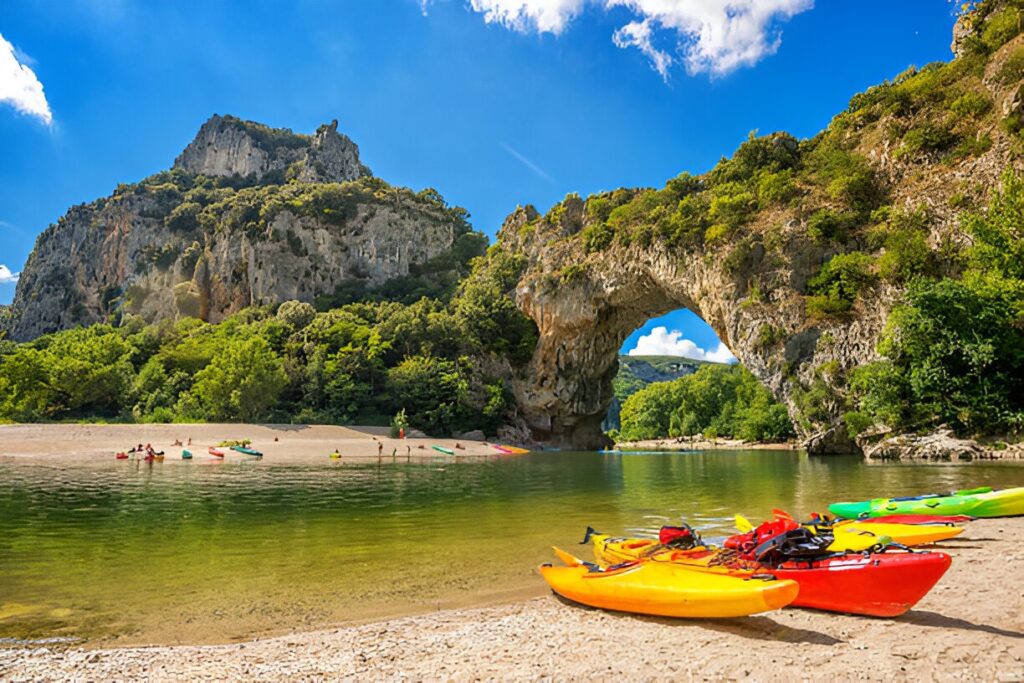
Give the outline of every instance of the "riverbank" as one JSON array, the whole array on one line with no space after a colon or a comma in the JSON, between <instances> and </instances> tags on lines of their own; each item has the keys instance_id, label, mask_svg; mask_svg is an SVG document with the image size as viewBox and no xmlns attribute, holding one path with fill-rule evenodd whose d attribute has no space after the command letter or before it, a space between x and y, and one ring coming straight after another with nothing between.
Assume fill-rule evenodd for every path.
<instances>
[{"instance_id":1,"label":"riverbank","mask_svg":"<svg viewBox=\"0 0 1024 683\"><path fill-rule=\"evenodd\" d=\"M796 442L783 442L779 443L759 442L748 442L741 439L671 438L665 438L635 441L617 442L613 448L620 450L686 451L693 450L796 450L801 446Z\"/></svg>"},{"instance_id":2,"label":"riverbank","mask_svg":"<svg viewBox=\"0 0 1024 683\"><path fill-rule=\"evenodd\" d=\"M374 680L399 678L469 680L473 679L670 678L786 680L800 679L843 680L1021 680L1024 676L1024 595L1019 586L1024 560L1024 518L974 521L964 535L943 547L955 557L950 571L914 610L896 619L873 619L794 609L739 619L694 621L651 618L586 609L549 596L493 607L447 611L343 628L216 646L141 647L94 650L69 647L0 647L0 680L152 679L169 680L286 680L348 677Z\"/></svg>"},{"instance_id":3,"label":"riverbank","mask_svg":"<svg viewBox=\"0 0 1024 683\"><path fill-rule=\"evenodd\" d=\"M336 448L343 461L376 461L378 457L416 460L452 457L431 448L436 445L453 450L456 458L502 456L500 452L487 442L430 437L391 439L387 427L346 427L326 425L256 424L57 424L0 424L0 457L83 462L114 458L115 453L128 450L137 444L151 444L156 451L164 451L167 457L163 464L181 463L181 450L188 449L196 459L211 459L206 449L226 440L251 440L251 447L263 452L266 462L299 464L325 461ZM244 457L227 450L229 458Z\"/></svg>"}]
</instances>

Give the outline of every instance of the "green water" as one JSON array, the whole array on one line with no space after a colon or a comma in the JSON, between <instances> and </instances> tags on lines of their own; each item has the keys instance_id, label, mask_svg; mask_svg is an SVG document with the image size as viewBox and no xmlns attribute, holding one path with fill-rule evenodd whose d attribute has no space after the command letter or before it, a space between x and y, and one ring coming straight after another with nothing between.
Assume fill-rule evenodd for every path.
<instances>
[{"instance_id":1,"label":"green water","mask_svg":"<svg viewBox=\"0 0 1024 683\"><path fill-rule=\"evenodd\" d=\"M0 638L72 637L91 643L161 643L226 641L543 593L547 590L533 568L550 558L551 543L573 548L588 524L611 532L651 533L663 522L685 518L712 536L727 534L734 511L762 519L776 506L798 513L821 510L832 500L908 494L980 485L1024 486L1024 465L991 463L964 465L866 465L856 458L812 458L794 452L736 451L633 456L586 453L541 453L476 462L419 464L282 466L269 461L232 464L198 460L173 466L119 461L60 466L0 460Z\"/></svg>"}]
</instances>

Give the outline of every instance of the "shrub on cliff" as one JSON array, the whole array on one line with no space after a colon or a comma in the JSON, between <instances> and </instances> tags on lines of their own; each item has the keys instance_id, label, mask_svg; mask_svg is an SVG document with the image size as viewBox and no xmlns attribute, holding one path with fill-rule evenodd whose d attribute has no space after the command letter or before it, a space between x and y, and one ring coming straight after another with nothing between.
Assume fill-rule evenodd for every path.
<instances>
[{"instance_id":1,"label":"shrub on cliff","mask_svg":"<svg viewBox=\"0 0 1024 683\"><path fill-rule=\"evenodd\" d=\"M1024 427L1024 233L1024 182L1010 170L1004 176L1002 190L994 194L987 212L966 215L962 222L975 241L967 256L968 266L961 280L915 280L909 290L904 303L893 310L878 350L886 358L856 371L851 384L861 412L893 428L908 429L947 423L964 433L993 433L1020 432Z\"/></svg>"}]
</instances>

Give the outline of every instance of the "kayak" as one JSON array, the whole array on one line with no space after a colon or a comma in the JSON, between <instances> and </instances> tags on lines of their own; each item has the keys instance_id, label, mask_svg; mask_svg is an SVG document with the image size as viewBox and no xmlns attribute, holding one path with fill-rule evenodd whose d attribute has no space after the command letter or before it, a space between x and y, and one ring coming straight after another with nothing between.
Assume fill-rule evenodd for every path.
<instances>
[{"instance_id":1,"label":"kayak","mask_svg":"<svg viewBox=\"0 0 1024 683\"><path fill-rule=\"evenodd\" d=\"M263 453L257 450L244 446L231 446L230 449L237 452L242 454L247 455L258 457L263 457Z\"/></svg>"},{"instance_id":2,"label":"kayak","mask_svg":"<svg viewBox=\"0 0 1024 683\"><path fill-rule=\"evenodd\" d=\"M760 542L783 531L804 527L816 535L832 534L833 540L826 548L831 552L860 552L894 543L912 547L931 544L952 538L962 533L964 528L951 525L945 526L931 526L842 520L828 524L817 521L801 524L784 511L774 510L774 519L757 527L758 540L750 532L729 537L724 544L726 548L738 548L746 544L749 551ZM737 514L737 525L741 530L754 529L753 524Z\"/></svg>"},{"instance_id":3,"label":"kayak","mask_svg":"<svg viewBox=\"0 0 1024 683\"><path fill-rule=\"evenodd\" d=\"M884 524L889 523L907 525L942 525L961 524L971 521L976 518L965 515L950 515L946 516L936 515L925 515L906 514L902 515L886 515L858 520L858 524Z\"/></svg>"},{"instance_id":4,"label":"kayak","mask_svg":"<svg viewBox=\"0 0 1024 683\"><path fill-rule=\"evenodd\" d=\"M792 581L769 578L738 577L691 570L682 566L664 562L634 562L621 566L602 569L556 549L566 566L542 565L538 570L553 591L568 599L591 607L658 616L692 618L723 618L744 616L779 609L791 603L797 597L798 585Z\"/></svg>"},{"instance_id":5,"label":"kayak","mask_svg":"<svg viewBox=\"0 0 1024 683\"><path fill-rule=\"evenodd\" d=\"M523 454L531 452L527 449L518 447L503 445L492 444L492 447L501 452L507 454Z\"/></svg>"},{"instance_id":6,"label":"kayak","mask_svg":"<svg viewBox=\"0 0 1024 683\"><path fill-rule=\"evenodd\" d=\"M115 455L115 458L120 460L123 459L129 459L128 453L120 452Z\"/></svg>"},{"instance_id":7,"label":"kayak","mask_svg":"<svg viewBox=\"0 0 1024 683\"><path fill-rule=\"evenodd\" d=\"M208 453L212 456L222 458L225 456L225 452L222 450L211 446L208 449Z\"/></svg>"},{"instance_id":8,"label":"kayak","mask_svg":"<svg viewBox=\"0 0 1024 683\"><path fill-rule=\"evenodd\" d=\"M181 455L182 459L192 459L192 456L193 457L191 452L187 450L183 450Z\"/></svg>"},{"instance_id":9,"label":"kayak","mask_svg":"<svg viewBox=\"0 0 1024 683\"><path fill-rule=\"evenodd\" d=\"M842 521L834 524L831 528L837 543L847 545L852 538L888 537L892 542L911 547L927 545L954 538L964 532L964 527L952 525L929 525L880 522Z\"/></svg>"},{"instance_id":10,"label":"kayak","mask_svg":"<svg viewBox=\"0 0 1024 683\"><path fill-rule=\"evenodd\" d=\"M996 490L989 487L982 487L977 489L961 490L946 494L933 494L904 498L880 498L867 501L834 503L828 507L831 514L847 519L856 519L896 514L955 515L969 515L973 517L995 517L1024 515L1024 487Z\"/></svg>"},{"instance_id":11,"label":"kayak","mask_svg":"<svg viewBox=\"0 0 1024 683\"><path fill-rule=\"evenodd\" d=\"M454 455L454 450L452 449L437 445L433 445L432 448L437 451L449 455Z\"/></svg>"},{"instance_id":12,"label":"kayak","mask_svg":"<svg viewBox=\"0 0 1024 683\"><path fill-rule=\"evenodd\" d=\"M939 552L913 552L851 553L810 560L790 561L771 567L749 561L735 559L731 552L708 546L702 546L687 550L674 550L649 539L618 539L596 534L591 536L598 565L612 565L642 558L655 563L679 564L685 567L712 573L743 577L768 572L782 580L791 580L799 583L799 593L791 605L837 612L883 617L898 616L913 607L939 580L951 564L950 555Z\"/></svg>"}]
</instances>

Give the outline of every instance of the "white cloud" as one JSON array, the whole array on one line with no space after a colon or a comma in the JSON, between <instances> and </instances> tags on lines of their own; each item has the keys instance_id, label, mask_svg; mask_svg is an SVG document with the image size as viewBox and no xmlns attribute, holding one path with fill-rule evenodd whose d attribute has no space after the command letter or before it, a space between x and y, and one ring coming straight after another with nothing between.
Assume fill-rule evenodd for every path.
<instances>
[{"instance_id":1,"label":"white cloud","mask_svg":"<svg viewBox=\"0 0 1024 683\"><path fill-rule=\"evenodd\" d=\"M534 29L539 32L561 33L567 23L573 19L583 7L585 0L469 0L473 10L484 15L484 20L488 23L498 23L511 28L522 31Z\"/></svg>"},{"instance_id":2,"label":"white cloud","mask_svg":"<svg viewBox=\"0 0 1024 683\"><path fill-rule=\"evenodd\" d=\"M636 347L627 353L631 356L648 356L655 355L678 356L697 360L721 363L731 363L737 360L728 348L721 341L714 350L705 350L696 345L693 341L683 338L682 333L677 330L670 331L664 326L659 326L652 329L650 333L639 338Z\"/></svg>"},{"instance_id":3,"label":"white cloud","mask_svg":"<svg viewBox=\"0 0 1024 683\"><path fill-rule=\"evenodd\" d=\"M0 284L16 283L20 277L20 273L12 273L10 269L6 265L0 264Z\"/></svg>"},{"instance_id":4,"label":"white cloud","mask_svg":"<svg viewBox=\"0 0 1024 683\"><path fill-rule=\"evenodd\" d=\"M42 84L29 66L19 62L14 46L0 35L0 103L10 104L19 112L39 118L47 125L52 124L52 114L44 94Z\"/></svg>"},{"instance_id":5,"label":"white cloud","mask_svg":"<svg viewBox=\"0 0 1024 683\"><path fill-rule=\"evenodd\" d=\"M471 9L484 15L485 22L497 23L516 30L558 34L589 4L603 9L624 8L635 18L614 32L613 41L619 47L636 47L649 59L653 68L667 80L670 68L677 63L682 63L690 74L705 73L723 75L743 66L749 66L776 52L782 42L777 23L812 8L814 0L470 0ZM653 43L658 32L671 43L671 49L658 49ZM424 11L428 0L422 0Z\"/></svg>"}]
</instances>

